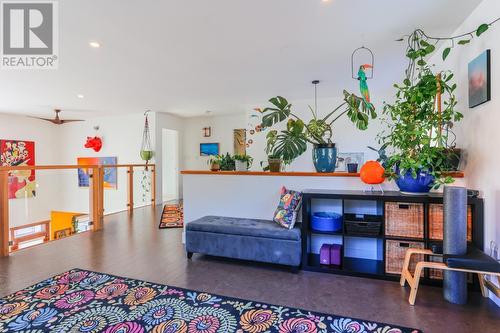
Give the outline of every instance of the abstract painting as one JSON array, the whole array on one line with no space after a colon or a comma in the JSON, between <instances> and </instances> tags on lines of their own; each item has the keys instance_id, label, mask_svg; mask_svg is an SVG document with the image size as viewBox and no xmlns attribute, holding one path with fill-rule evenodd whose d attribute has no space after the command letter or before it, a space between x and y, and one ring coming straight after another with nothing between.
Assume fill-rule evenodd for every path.
<instances>
[{"instance_id":1,"label":"abstract painting","mask_svg":"<svg viewBox=\"0 0 500 333\"><path fill-rule=\"evenodd\" d=\"M35 165L35 143L30 141L10 140L0 140L0 166L31 166ZM18 170L16 171L11 171L9 174L8 195L9 199L30 197L34 197L36 193L35 170Z\"/></svg>"},{"instance_id":2,"label":"abstract painting","mask_svg":"<svg viewBox=\"0 0 500 333\"><path fill-rule=\"evenodd\" d=\"M490 50L487 50L473 60L468 65L468 75L469 97L469 107L471 108L483 104L491 99L491 86L490 63Z\"/></svg>"},{"instance_id":3,"label":"abstract painting","mask_svg":"<svg viewBox=\"0 0 500 333\"><path fill-rule=\"evenodd\" d=\"M218 155L219 153L219 143L200 143L200 156L207 156Z\"/></svg>"},{"instance_id":4,"label":"abstract painting","mask_svg":"<svg viewBox=\"0 0 500 333\"><path fill-rule=\"evenodd\" d=\"M76 159L78 165L117 165L117 157L80 157ZM117 168L104 168L103 185L104 189L117 189ZM90 180L89 177L89 170L86 168L79 168L78 171L78 183L79 187L89 187Z\"/></svg>"}]
</instances>

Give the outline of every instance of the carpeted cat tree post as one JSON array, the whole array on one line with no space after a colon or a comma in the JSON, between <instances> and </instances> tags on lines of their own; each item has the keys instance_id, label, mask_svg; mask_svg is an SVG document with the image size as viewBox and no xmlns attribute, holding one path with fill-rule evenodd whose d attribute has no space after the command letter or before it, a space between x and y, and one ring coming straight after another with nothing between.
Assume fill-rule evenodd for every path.
<instances>
[{"instance_id":1,"label":"carpeted cat tree post","mask_svg":"<svg viewBox=\"0 0 500 333\"><path fill-rule=\"evenodd\" d=\"M449 186L445 186L444 191L444 227L443 254L465 255L467 251L467 189L462 187ZM444 271L443 291L444 297L448 302L456 304L465 304L467 301L467 274L462 272Z\"/></svg>"}]
</instances>

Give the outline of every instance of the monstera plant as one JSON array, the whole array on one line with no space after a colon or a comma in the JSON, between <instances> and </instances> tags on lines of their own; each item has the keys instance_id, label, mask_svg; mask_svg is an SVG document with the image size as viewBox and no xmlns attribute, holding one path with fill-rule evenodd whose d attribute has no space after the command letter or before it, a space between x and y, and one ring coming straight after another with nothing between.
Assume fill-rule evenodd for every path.
<instances>
[{"instance_id":1,"label":"monstera plant","mask_svg":"<svg viewBox=\"0 0 500 333\"><path fill-rule=\"evenodd\" d=\"M269 101L272 105L263 109L257 109L263 114L262 121L262 128L270 128L277 124L286 121L286 128L282 130L272 129L267 134L267 141L266 152L269 156L281 158L285 164L289 164L306 151L308 143L314 145L313 157L321 153L327 153L333 151L333 156L329 156L329 161L335 164L336 160L336 152L335 145L332 141L333 133L333 124L340 118L345 115L355 124L358 129L364 130L368 127L369 119L377 117L374 106L365 99L354 94L344 91L344 101L340 105L324 116L320 116L315 108L309 107L311 114L311 119L305 121L292 111L292 105L283 97L279 96L271 98ZM315 158L315 165L318 172L328 172L323 170L319 164L319 160Z\"/></svg>"}]
</instances>

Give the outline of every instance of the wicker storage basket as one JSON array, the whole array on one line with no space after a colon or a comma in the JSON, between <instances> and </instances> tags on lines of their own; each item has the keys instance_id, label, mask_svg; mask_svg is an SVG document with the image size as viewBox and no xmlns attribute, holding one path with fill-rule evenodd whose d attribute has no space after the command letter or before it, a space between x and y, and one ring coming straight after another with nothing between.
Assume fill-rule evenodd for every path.
<instances>
[{"instance_id":1,"label":"wicker storage basket","mask_svg":"<svg viewBox=\"0 0 500 333\"><path fill-rule=\"evenodd\" d=\"M393 240L386 240L386 273L391 274L401 274L402 269L406 252L410 248L424 248L424 243L418 242L412 242ZM413 255L410 264L410 271L413 275L415 269L416 263L424 260L424 255Z\"/></svg>"},{"instance_id":2,"label":"wicker storage basket","mask_svg":"<svg viewBox=\"0 0 500 333\"><path fill-rule=\"evenodd\" d=\"M424 208L422 203L408 203L386 202L385 205L385 232L386 236L406 237L415 238L424 238Z\"/></svg>"},{"instance_id":3,"label":"wicker storage basket","mask_svg":"<svg viewBox=\"0 0 500 333\"><path fill-rule=\"evenodd\" d=\"M429 204L429 238L435 240L443 240L443 204ZM467 241L472 241L472 209L469 204L467 212Z\"/></svg>"}]
</instances>

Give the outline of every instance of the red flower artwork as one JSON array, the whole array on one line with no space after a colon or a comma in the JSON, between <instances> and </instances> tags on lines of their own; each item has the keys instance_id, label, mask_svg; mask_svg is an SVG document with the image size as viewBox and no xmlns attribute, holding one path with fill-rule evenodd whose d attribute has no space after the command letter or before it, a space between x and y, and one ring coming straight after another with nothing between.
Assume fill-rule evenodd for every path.
<instances>
[{"instance_id":1,"label":"red flower artwork","mask_svg":"<svg viewBox=\"0 0 500 333\"><path fill-rule=\"evenodd\" d=\"M35 143L30 141L0 140L0 166L31 166L35 165ZM9 199L18 198L31 197L35 196L36 189L35 174L35 170L14 170L9 173L9 183L8 187Z\"/></svg>"}]
</instances>

